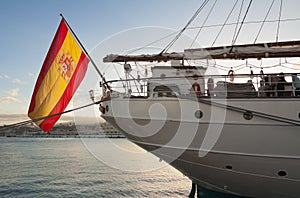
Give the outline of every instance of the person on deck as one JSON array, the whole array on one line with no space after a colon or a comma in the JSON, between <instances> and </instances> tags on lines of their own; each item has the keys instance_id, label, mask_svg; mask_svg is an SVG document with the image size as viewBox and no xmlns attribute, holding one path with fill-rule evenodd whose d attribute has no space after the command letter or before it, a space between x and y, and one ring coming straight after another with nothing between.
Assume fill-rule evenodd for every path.
<instances>
[{"instance_id":1,"label":"person on deck","mask_svg":"<svg viewBox=\"0 0 300 198\"><path fill-rule=\"evenodd\" d=\"M214 80L211 78L209 78L207 82L207 96L211 96L212 92L214 88Z\"/></svg>"},{"instance_id":2,"label":"person on deck","mask_svg":"<svg viewBox=\"0 0 300 198\"><path fill-rule=\"evenodd\" d=\"M297 76L297 74L292 74L292 78L293 86L295 89L295 96L300 96L300 80Z\"/></svg>"},{"instance_id":3,"label":"person on deck","mask_svg":"<svg viewBox=\"0 0 300 198\"><path fill-rule=\"evenodd\" d=\"M279 80L277 82L277 96L279 97L284 96L285 89L285 85L286 81L284 77L284 74L281 72L279 75Z\"/></svg>"}]
</instances>

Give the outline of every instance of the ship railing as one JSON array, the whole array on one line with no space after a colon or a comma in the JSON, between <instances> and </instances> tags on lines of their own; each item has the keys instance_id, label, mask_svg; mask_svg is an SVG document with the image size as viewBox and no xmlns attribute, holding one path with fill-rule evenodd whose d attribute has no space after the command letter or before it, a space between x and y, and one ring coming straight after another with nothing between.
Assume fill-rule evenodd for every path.
<instances>
[{"instance_id":1,"label":"ship railing","mask_svg":"<svg viewBox=\"0 0 300 198\"><path fill-rule=\"evenodd\" d=\"M173 76L155 77L134 79L136 78L121 80L115 80L107 81L114 92L110 93L111 97L145 98L152 97L175 97L179 95L195 95L198 97L300 97L300 81L296 82L292 82L292 75L298 75L294 73L286 73L282 74L274 73L268 74L250 74L221 75L187 76ZM197 82L201 88L201 93L195 92L192 88L193 82Z\"/></svg>"}]
</instances>

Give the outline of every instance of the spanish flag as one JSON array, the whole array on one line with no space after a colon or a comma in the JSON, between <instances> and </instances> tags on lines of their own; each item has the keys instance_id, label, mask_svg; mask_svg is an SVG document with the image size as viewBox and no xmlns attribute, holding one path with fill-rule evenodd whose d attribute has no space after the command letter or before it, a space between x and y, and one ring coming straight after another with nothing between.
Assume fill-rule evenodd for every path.
<instances>
[{"instance_id":1,"label":"spanish flag","mask_svg":"<svg viewBox=\"0 0 300 198\"><path fill-rule=\"evenodd\" d=\"M28 112L28 115L43 131L48 132L61 116L59 115L51 117L51 115L63 112L83 79L85 75L89 61L86 55L76 41L67 26L66 22L62 19L51 45L43 64L34 89ZM50 115L50 118L46 118L42 120L37 120L40 118L46 117Z\"/></svg>"}]
</instances>

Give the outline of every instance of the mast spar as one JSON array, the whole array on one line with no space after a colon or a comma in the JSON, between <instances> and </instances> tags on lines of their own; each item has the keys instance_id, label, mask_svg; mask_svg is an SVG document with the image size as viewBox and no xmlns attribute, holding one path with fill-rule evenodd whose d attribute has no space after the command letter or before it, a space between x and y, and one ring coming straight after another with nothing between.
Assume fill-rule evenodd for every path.
<instances>
[{"instance_id":1,"label":"mast spar","mask_svg":"<svg viewBox=\"0 0 300 198\"><path fill-rule=\"evenodd\" d=\"M243 59L254 58L258 59L267 58L297 57L300 57L300 40L296 41L275 42L252 44L234 45L214 47L202 48L189 49L185 49L183 53L179 53L175 52L171 53L153 54L131 55L126 55L110 54L103 58L103 62L136 62L140 61L147 62L159 62L173 60L182 60L213 59Z\"/></svg>"}]
</instances>

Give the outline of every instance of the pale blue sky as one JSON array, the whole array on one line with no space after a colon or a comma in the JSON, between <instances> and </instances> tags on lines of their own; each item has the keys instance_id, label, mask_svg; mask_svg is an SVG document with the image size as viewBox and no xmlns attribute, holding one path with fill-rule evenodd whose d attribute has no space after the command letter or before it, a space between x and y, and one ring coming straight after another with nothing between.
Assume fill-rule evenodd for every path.
<instances>
[{"instance_id":1,"label":"pale blue sky","mask_svg":"<svg viewBox=\"0 0 300 198\"><path fill-rule=\"evenodd\" d=\"M95 47L101 41L113 34L129 28L144 26L163 26L175 28L181 27L199 5L199 1L193 0L188 2L175 0L153 1L148 1L130 0L126 1L120 0L90 0L86 1L80 0L28 0L24 1L14 0L0 0L0 52L1 56L0 69L0 114L7 113L26 113L32 92L37 76L61 18L58 13L62 12L88 51ZM180 13L180 17L171 13L173 12ZM172 19L176 19L176 23L169 23Z\"/></svg>"},{"instance_id":2,"label":"pale blue sky","mask_svg":"<svg viewBox=\"0 0 300 198\"><path fill-rule=\"evenodd\" d=\"M88 51L96 47L98 43L104 40L114 34L127 29L146 26L162 27L178 30L183 27L198 8L204 0L149 0L147 1L137 0L30 0L22 1L20 0L0 0L0 55L1 59L0 66L0 114L27 113L28 106L36 79L44 59L59 23L61 18L58 13L62 12ZM235 0L218 0L216 7L207 24L223 23ZM253 6L249 13L249 19L254 20L262 20L272 0L254 0ZM280 35L281 40L296 39L300 39L300 28L299 23L286 23ZM282 18L292 18L299 17L300 1L296 0L285 0L286 5L283 8ZM269 24L267 31L261 35L260 41L275 41L276 24ZM244 32L239 41L242 43L249 39L252 43L259 26L253 32L250 26ZM225 32L217 43L222 44L228 44L231 39L232 35L229 35L230 30L224 30ZM272 11L269 18L274 20L277 16L279 4L280 0L276 0ZM198 17L193 26L201 26L203 20L206 16L209 9L205 10ZM199 37L205 46L208 39L207 38L212 36L211 33L203 31ZM230 20L232 22L236 20L238 9L236 9L235 14ZM216 34L219 29L210 29ZM215 1L211 0L209 6ZM210 45L212 41L210 38Z\"/></svg>"}]
</instances>

